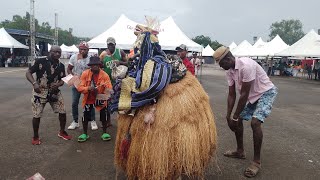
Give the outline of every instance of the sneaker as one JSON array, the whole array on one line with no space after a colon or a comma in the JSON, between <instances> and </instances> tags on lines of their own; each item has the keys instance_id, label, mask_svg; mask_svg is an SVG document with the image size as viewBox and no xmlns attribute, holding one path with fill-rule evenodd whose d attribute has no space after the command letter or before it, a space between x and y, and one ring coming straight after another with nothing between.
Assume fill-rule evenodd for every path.
<instances>
[{"instance_id":1,"label":"sneaker","mask_svg":"<svg viewBox=\"0 0 320 180\"><path fill-rule=\"evenodd\" d=\"M38 138L33 137L32 140L32 144L35 145L40 145L41 143L39 136Z\"/></svg>"},{"instance_id":2,"label":"sneaker","mask_svg":"<svg viewBox=\"0 0 320 180\"><path fill-rule=\"evenodd\" d=\"M79 123L74 121L73 121L68 128L69 130L73 130L80 127Z\"/></svg>"},{"instance_id":3,"label":"sneaker","mask_svg":"<svg viewBox=\"0 0 320 180\"><path fill-rule=\"evenodd\" d=\"M58 133L58 137L59 137L65 140L71 140L72 136L68 135L66 131L63 131Z\"/></svg>"},{"instance_id":4,"label":"sneaker","mask_svg":"<svg viewBox=\"0 0 320 180\"><path fill-rule=\"evenodd\" d=\"M97 123L96 125L96 121L91 121L91 129L93 130L97 130L98 128Z\"/></svg>"}]
</instances>

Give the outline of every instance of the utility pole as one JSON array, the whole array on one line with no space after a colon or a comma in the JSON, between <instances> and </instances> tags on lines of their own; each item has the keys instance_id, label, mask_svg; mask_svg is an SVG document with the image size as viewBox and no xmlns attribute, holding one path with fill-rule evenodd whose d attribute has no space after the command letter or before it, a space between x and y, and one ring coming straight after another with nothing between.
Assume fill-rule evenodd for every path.
<instances>
[{"instance_id":1,"label":"utility pole","mask_svg":"<svg viewBox=\"0 0 320 180\"><path fill-rule=\"evenodd\" d=\"M59 14L55 13L55 36L54 45L57 45L58 47L58 15Z\"/></svg>"},{"instance_id":2,"label":"utility pole","mask_svg":"<svg viewBox=\"0 0 320 180\"><path fill-rule=\"evenodd\" d=\"M30 58L30 62L33 62L35 59L35 20L34 15L35 17L34 4L35 0L30 0L30 54L31 52Z\"/></svg>"}]
</instances>

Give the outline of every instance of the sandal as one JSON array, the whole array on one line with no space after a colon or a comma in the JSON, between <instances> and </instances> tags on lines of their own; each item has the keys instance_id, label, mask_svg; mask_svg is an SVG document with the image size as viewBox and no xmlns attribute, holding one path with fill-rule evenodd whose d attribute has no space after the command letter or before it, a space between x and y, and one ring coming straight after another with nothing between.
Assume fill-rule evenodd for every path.
<instances>
[{"instance_id":1,"label":"sandal","mask_svg":"<svg viewBox=\"0 0 320 180\"><path fill-rule=\"evenodd\" d=\"M261 164L257 163L253 161L252 161L250 165L248 167L244 172L244 175L249 178L255 177L258 173L261 168Z\"/></svg>"},{"instance_id":2,"label":"sandal","mask_svg":"<svg viewBox=\"0 0 320 180\"><path fill-rule=\"evenodd\" d=\"M84 142L86 141L91 137L85 134L83 134L78 137L78 142Z\"/></svg>"},{"instance_id":3,"label":"sandal","mask_svg":"<svg viewBox=\"0 0 320 180\"><path fill-rule=\"evenodd\" d=\"M237 151L233 151L227 150L229 151L226 151L223 155L227 157L241 159L246 159L245 153L241 154L240 155Z\"/></svg>"},{"instance_id":4,"label":"sandal","mask_svg":"<svg viewBox=\"0 0 320 180\"><path fill-rule=\"evenodd\" d=\"M107 141L111 140L111 136L109 134L105 133L103 133L101 137L101 138L103 141Z\"/></svg>"}]
</instances>

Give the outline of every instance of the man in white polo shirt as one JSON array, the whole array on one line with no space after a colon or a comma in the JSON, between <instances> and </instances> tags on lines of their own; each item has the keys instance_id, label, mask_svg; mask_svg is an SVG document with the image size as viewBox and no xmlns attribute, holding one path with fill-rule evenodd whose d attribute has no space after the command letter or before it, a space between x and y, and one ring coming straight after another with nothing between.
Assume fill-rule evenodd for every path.
<instances>
[{"instance_id":1,"label":"man in white polo shirt","mask_svg":"<svg viewBox=\"0 0 320 180\"><path fill-rule=\"evenodd\" d=\"M89 46L87 42L84 41L79 43L79 53L74 54L70 59L68 64L67 73L76 76L80 77L83 71L90 68L87 64L89 63L89 55L88 57ZM72 112L73 120L68 128L70 130L76 129L80 126L78 121L79 117L78 109L79 101L81 94L73 85L72 90ZM96 130L99 128L98 127L95 120L95 112L91 110L91 117L92 121L91 122L91 126L92 130Z\"/></svg>"},{"instance_id":2,"label":"man in white polo shirt","mask_svg":"<svg viewBox=\"0 0 320 180\"><path fill-rule=\"evenodd\" d=\"M227 115L226 117L229 128L235 133L237 144L237 151L228 151L224 153L224 156L234 158L245 159L245 154L243 144L243 120L251 120L251 126L253 131L254 151L254 159L243 174L247 177L255 177L261 168L260 154L263 136L261 125L271 112L272 106L277 94L277 89L271 81L261 66L253 60L249 58L235 58L227 47L222 46L217 49L214 54L213 57L220 66L221 67L226 70L226 74L229 87ZM240 92L240 97L234 114L231 116L232 111L236 100L236 89Z\"/></svg>"}]
</instances>

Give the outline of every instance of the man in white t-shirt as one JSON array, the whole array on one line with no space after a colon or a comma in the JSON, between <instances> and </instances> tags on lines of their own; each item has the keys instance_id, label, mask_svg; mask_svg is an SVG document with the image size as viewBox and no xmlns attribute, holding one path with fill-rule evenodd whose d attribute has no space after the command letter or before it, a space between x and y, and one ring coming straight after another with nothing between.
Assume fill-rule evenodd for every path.
<instances>
[{"instance_id":1,"label":"man in white t-shirt","mask_svg":"<svg viewBox=\"0 0 320 180\"><path fill-rule=\"evenodd\" d=\"M79 45L79 53L77 53L71 56L69 62L68 66L67 71L68 74L72 74L73 76L77 76L80 78L81 75L84 70L89 69L88 64L90 60L88 56L89 47L87 43L87 42L82 41ZM80 126L79 125L78 119L79 115L78 110L79 101L81 94L73 85L72 90L72 112L73 120L68 128L69 130L75 129ZM91 117L92 121L91 122L91 126L92 130L96 130L99 128L98 127L95 120L95 112L91 110Z\"/></svg>"},{"instance_id":2,"label":"man in white t-shirt","mask_svg":"<svg viewBox=\"0 0 320 180\"><path fill-rule=\"evenodd\" d=\"M195 52L192 54L193 56L191 60L191 62L194 66L195 70L195 76L198 76L200 72L201 64L201 60L197 57L197 53Z\"/></svg>"}]
</instances>

